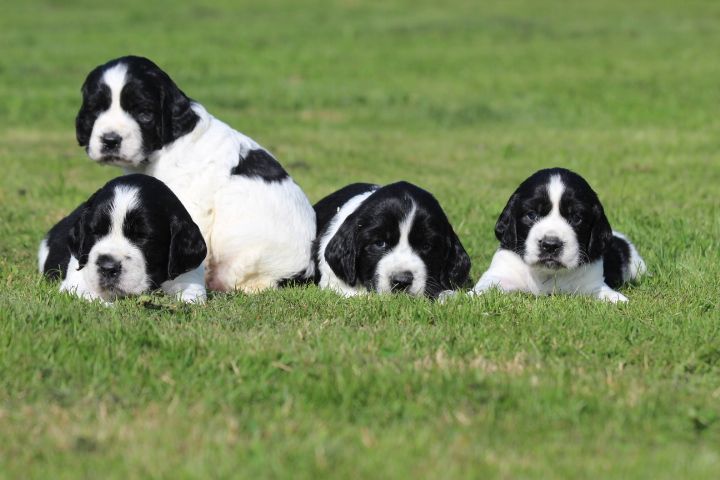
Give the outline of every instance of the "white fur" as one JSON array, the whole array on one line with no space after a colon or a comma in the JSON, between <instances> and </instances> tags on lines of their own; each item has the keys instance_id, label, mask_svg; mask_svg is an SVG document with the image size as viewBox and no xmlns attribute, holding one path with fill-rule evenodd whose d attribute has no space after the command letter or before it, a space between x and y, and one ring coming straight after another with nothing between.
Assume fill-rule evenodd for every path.
<instances>
[{"instance_id":1,"label":"white fur","mask_svg":"<svg viewBox=\"0 0 720 480\"><path fill-rule=\"evenodd\" d=\"M266 182L260 179L229 174L238 164L240 154L261 147L255 142L212 116L200 104L194 104L193 109L200 119L193 131L151 155L148 163L133 170L153 176L164 182L176 194L200 229L208 247L206 278L210 288L224 291L236 289L252 292L275 287L280 280L304 271L309 277L315 269L311 260L311 245L315 235L315 213L307 198L298 185L289 177L281 182Z\"/></svg>"},{"instance_id":2,"label":"white fur","mask_svg":"<svg viewBox=\"0 0 720 480\"><path fill-rule=\"evenodd\" d=\"M64 292L68 292L86 300L99 300L104 301L97 291L96 291L87 284L84 273L84 270L78 270L79 264L78 260L73 256L71 256L68 264L66 276L61 283L59 291Z\"/></svg>"},{"instance_id":3,"label":"white fur","mask_svg":"<svg viewBox=\"0 0 720 480\"><path fill-rule=\"evenodd\" d=\"M604 300L614 302L627 302L628 298L607 286L604 281L602 260L587 264L571 269L552 270L540 268L535 268L529 265L517 254L509 250L499 249L494 255L489 268L482 276L473 289L473 293L482 293L494 287L506 292L519 291L540 295L560 293L589 295Z\"/></svg>"},{"instance_id":4,"label":"white fur","mask_svg":"<svg viewBox=\"0 0 720 480\"><path fill-rule=\"evenodd\" d=\"M120 95L126 82L127 65L119 64L104 72L103 81L111 90L111 104L109 109L101 113L94 122L88 145L87 151L90 158L96 161L103 159L102 144L102 135L114 133L120 136L122 140L117 156L112 159L113 164L124 166L138 166L145 158L142 147L142 136L140 128L136 120L121 107Z\"/></svg>"},{"instance_id":5,"label":"white fur","mask_svg":"<svg viewBox=\"0 0 720 480\"><path fill-rule=\"evenodd\" d=\"M43 239L40 244L38 251L38 268L40 273L44 273L44 268L47 258L49 254L49 247L47 243L47 239Z\"/></svg>"},{"instance_id":6,"label":"white fur","mask_svg":"<svg viewBox=\"0 0 720 480\"><path fill-rule=\"evenodd\" d=\"M552 208L548 215L538 220L531 228L526 239L524 261L531 265L537 264L540 254L539 241L545 237L558 237L563 243L562 252L558 260L568 269L576 267L580 262L580 251L577 236L573 228L560 213L560 203L565 187L559 176L553 176L548 185L548 195L552 204Z\"/></svg>"},{"instance_id":7,"label":"white fur","mask_svg":"<svg viewBox=\"0 0 720 480\"><path fill-rule=\"evenodd\" d=\"M162 283L161 288L167 294L175 297L183 302L192 303L204 303L206 299L205 278L205 273L204 264L190 271L180 275L174 279Z\"/></svg>"},{"instance_id":8,"label":"white fur","mask_svg":"<svg viewBox=\"0 0 720 480\"><path fill-rule=\"evenodd\" d=\"M377 291L380 293L390 293L392 289L391 277L396 274L406 271L412 272L413 278L413 282L408 291L409 294L418 296L424 293L426 278L426 268L424 263L411 247L409 241L409 235L415 215L416 209L414 204L411 210L407 217L403 219L399 226L400 236L398 243L378 262L376 269L376 279Z\"/></svg>"},{"instance_id":9,"label":"white fur","mask_svg":"<svg viewBox=\"0 0 720 480\"><path fill-rule=\"evenodd\" d=\"M348 297L368 292L361 284L355 287L348 285L336 275L327 262L325 258L325 251L328 244L335 235L344 222L375 190L373 190L356 196L347 201L339 210L328 226L324 235L319 241L318 252L318 267L320 275L319 287L327 289L331 289L342 295Z\"/></svg>"}]
</instances>

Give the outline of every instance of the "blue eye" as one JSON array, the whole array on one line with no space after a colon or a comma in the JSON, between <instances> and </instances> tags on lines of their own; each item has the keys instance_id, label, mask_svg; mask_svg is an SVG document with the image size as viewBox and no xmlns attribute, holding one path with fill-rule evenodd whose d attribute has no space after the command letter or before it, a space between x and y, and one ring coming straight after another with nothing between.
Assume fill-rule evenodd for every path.
<instances>
[{"instance_id":1,"label":"blue eye","mask_svg":"<svg viewBox=\"0 0 720 480\"><path fill-rule=\"evenodd\" d=\"M384 240L379 240L373 243L373 247L377 248L378 249L382 249L386 248L387 244Z\"/></svg>"},{"instance_id":2,"label":"blue eye","mask_svg":"<svg viewBox=\"0 0 720 480\"><path fill-rule=\"evenodd\" d=\"M534 211L530 211L526 212L525 216L528 220L533 222L537 220L538 218L538 216L536 212Z\"/></svg>"}]
</instances>

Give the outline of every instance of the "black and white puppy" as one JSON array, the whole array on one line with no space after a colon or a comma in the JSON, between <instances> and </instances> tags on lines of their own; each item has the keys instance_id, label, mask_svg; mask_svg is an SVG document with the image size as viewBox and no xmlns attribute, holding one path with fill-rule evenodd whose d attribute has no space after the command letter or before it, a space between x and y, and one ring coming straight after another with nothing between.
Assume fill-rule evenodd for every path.
<instances>
[{"instance_id":1,"label":"black and white puppy","mask_svg":"<svg viewBox=\"0 0 720 480\"><path fill-rule=\"evenodd\" d=\"M206 256L206 246L199 229L179 200L167 186L155 178L138 174L133 174L116 178L108 183L52 228L40 244L38 259L39 271L52 279L62 279L60 289L90 300L98 299L109 302L118 298L158 288L187 302L202 302L206 297L203 262Z\"/></svg>"},{"instance_id":2,"label":"black and white puppy","mask_svg":"<svg viewBox=\"0 0 720 480\"><path fill-rule=\"evenodd\" d=\"M501 245L493 258L490 266L473 289L476 294L497 287L504 291L522 291L538 295L557 293L582 294L613 302L626 302L628 298L614 290L625 282L634 280L646 270L645 264L632 243L620 233L613 232L597 195L580 175L564 168L552 168L538 171L522 183L509 199L495 226L495 234Z\"/></svg>"},{"instance_id":3,"label":"black and white puppy","mask_svg":"<svg viewBox=\"0 0 720 480\"><path fill-rule=\"evenodd\" d=\"M209 114L201 105L187 97L163 70L146 58L129 56L113 60L94 69L87 77L82 88L83 102L76 119L77 140L95 162L123 167L128 172L144 173L162 180L179 198L199 227L208 246L207 279L209 288L224 291L238 289L249 292L275 287L283 280L291 278L312 278L314 266L311 253L315 230L315 216L311 204L303 192L271 154L255 142Z\"/></svg>"},{"instance_id":4,"label":"black and white puppy","mask_svg":"<svg viewBox=\"0 0 720 480\"><path fill-rule=\"evenodd\" d=\"M407 182L400 182L384 186L360 183L349 185L319 201L314 207L317 215L317 237L314 246L316 263L316 281L321 288L329 288L346 296L351 296L366 292L406 292L414 296L426 295L435 299L442 291L460 287L468 281L470 259L438 202L429 192Z\"/></svg>"}]
</instances>

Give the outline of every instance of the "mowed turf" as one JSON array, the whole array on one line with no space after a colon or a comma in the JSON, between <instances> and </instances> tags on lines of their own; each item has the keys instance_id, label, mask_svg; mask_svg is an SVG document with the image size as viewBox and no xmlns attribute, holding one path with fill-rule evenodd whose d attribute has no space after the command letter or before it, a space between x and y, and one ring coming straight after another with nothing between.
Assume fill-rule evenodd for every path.
<instances>
[{"instance_id":1,"label":"mowed turf","mask_svg":"<svg viewBox=\"0 0 720 480\"><path fill-rule=\"evenodd\" d=\"M221 2L194 7L181 2L44 2L15 0L3 5L0 26L0 478L318 478L600 478L716 478L720 469L720 114L720 6L717 2L608 0L580 2L549 1ZM205 306L185 306L157 294L122 301L109 308L63 296L37 273L36 246L50 226L120 171L92 164L75 142L73 122L85 73L110 58L131 53L151 57L208 110L271 149L313 201L350 182L409 180L431 190L444 206L472 259L476 281L496 249L493 224L515 186L539 167L564 166L582 173L599 193L613 227L631 236L648 263L649 276L621 291L631 299L628 305L610 305L579 297L536 298L521 294L460 298L443 305L402 296L370 296L348 300L309 286L254 295L212 295Z\"/></svg>"}]
</instances>

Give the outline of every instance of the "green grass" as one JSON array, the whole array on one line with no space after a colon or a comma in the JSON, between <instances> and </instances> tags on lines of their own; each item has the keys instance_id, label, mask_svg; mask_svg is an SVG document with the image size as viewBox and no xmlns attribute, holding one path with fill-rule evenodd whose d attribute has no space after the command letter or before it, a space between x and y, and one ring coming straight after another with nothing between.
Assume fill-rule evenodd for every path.
<instances>
[{"instance_id":1,"label":"green grass","mask_svg":"<svg viewBox=\"0 0 720 480\"><path fill-rule=\"evenodd\" d=\"M216 2L211 6L127 0L111 7L99 2L13 1L0 14L0 418L0 478L278 477L437 478L716 478L720 468L720 114L720 29L720 5L711 1L468 1ZM128 52L149 56L166 69L185 91L216 115L273 150L313 201L351 181L414 181L437 194L472 257L476 280L496 248L492 225L513 188L537 168L561 165L582 172L600 194L613 226L635 240L652 274L624 291L631 303L617 307L583 298L491 294L441 305L400 296L343 299L310 286L254 295L214 295L206 306L184 306L157 295L125 300L108 309L61 295L36 272L35 248L49 227L119 170L92 165L75 143L73 123L85 74L97 64Z\"/></svg>"}]
</instances>

